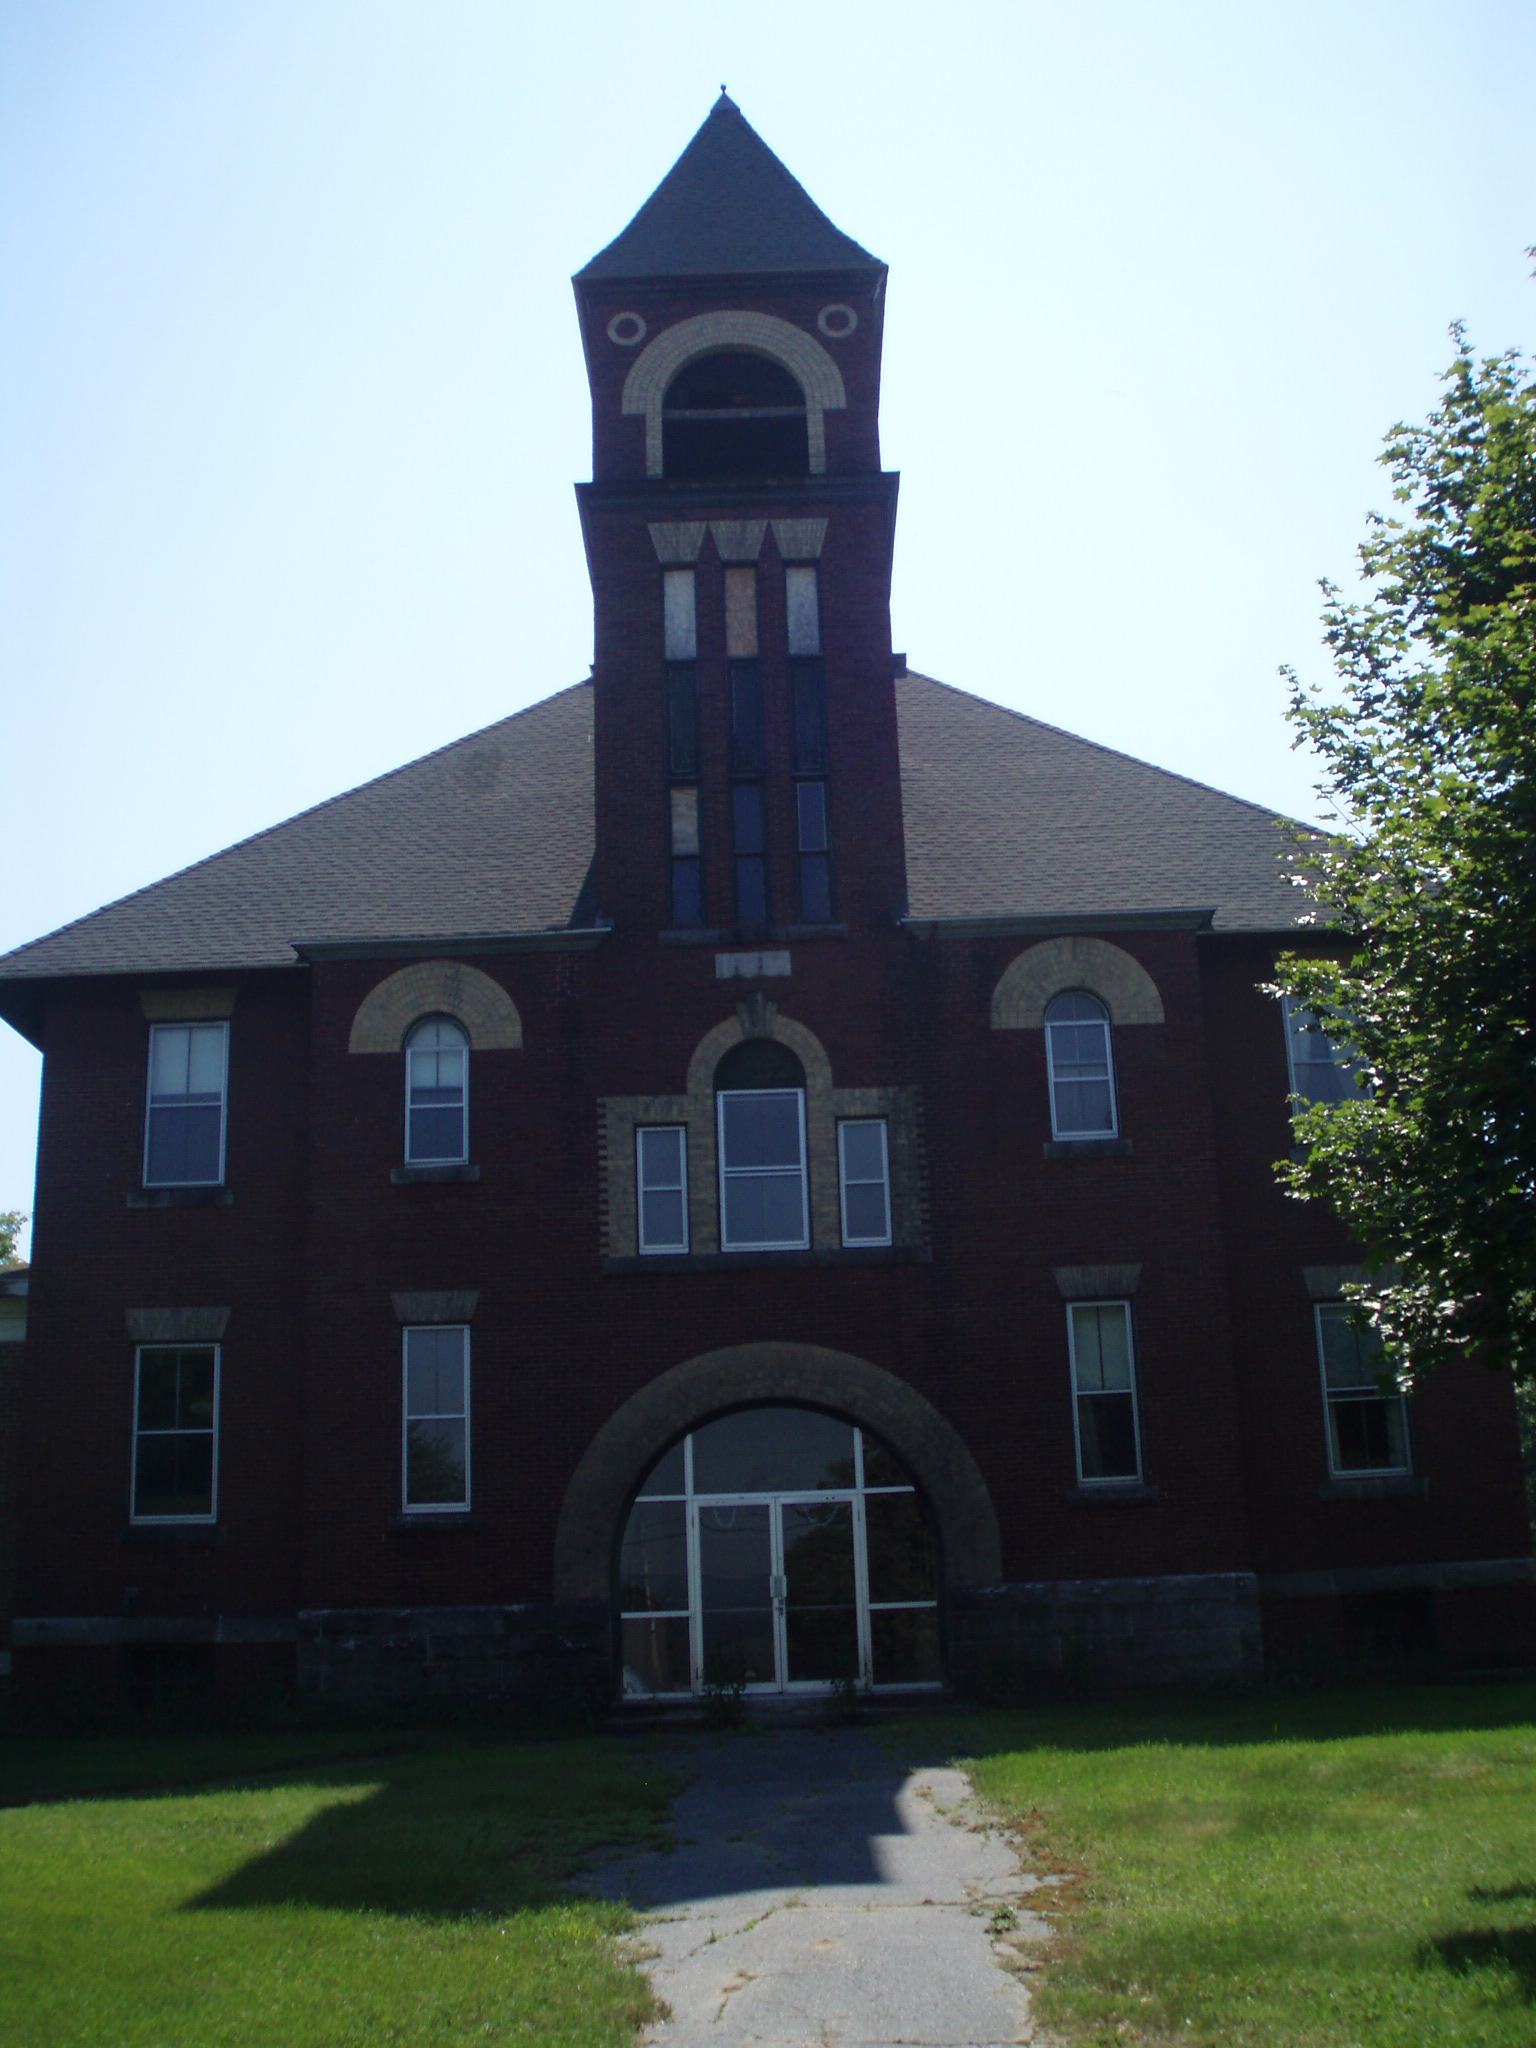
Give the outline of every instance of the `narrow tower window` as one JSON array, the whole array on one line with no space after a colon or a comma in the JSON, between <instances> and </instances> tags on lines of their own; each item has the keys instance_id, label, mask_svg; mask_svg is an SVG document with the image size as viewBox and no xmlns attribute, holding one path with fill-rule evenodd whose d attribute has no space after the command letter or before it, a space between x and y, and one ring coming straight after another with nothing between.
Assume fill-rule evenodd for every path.
<instances>
[{"instance_id":1,"label":"narrow tower window","mask_svg":"<svg viewBox=\"0 0 1536 2048\"><path fill-rule=\"evenodd\" d=\"M800 912L802 921L808 924L830 923L832 916L832 905L826 783L818 780L797 782L796 795Z\"/></svg>"},{"instance_id":2,"label":"narrow tower window","mask_svg":"<svg viewBox=\"0 0 1536 2048\"><path fill-rule=\"evenodd\" d=\"M669 478L804 476L810 472L805 394L791 372L770 358L739 349L707 355L687 365L674 380L663 400L663 474Z\"/></svg>"},{"instance_id":3,"label":"narrow tower window","mask_svg":"<svg viewBox=\"0 0 1536 2048\"><path fill-rule=\"evenodd\" d=\"M814 656L822 653L817 570L810 566L791 566L786 569L786 595L788 651L791 656Z\"/></svg>"},{"instance_id":4,"label":"narrow tower window","mask_svg":"<svg viewBox=\"0 0 1536 2048\"><path fill-rule=\"evenodd\" d=\"M664 651L667 661L694 661L697 656L695 573L692 569L669 569L663 572Z\"/></svg>"},{"instance_id":5,"label":"narrow tower window","mask_svg":"<svg viewBox=\"0 0 1536 2048\"><path fill-rule=\"evenodd\" d=\"M679 927L700 926L703 920L698 793L697 786L680 786L670 790L671 909L672 925Z\"/></svg>"},{"instance_id":6,"label":"narrow tower window","mask_svg":"<svg viewBox=\"0 0 1536 2048\"><path fill-rule=\"evenodd\" d=\"M767 923L767 904L764 789L760 782L737 782L732 791L736 913L737 924L744 928L759 928Z\"/></svg>"}]
</instances>

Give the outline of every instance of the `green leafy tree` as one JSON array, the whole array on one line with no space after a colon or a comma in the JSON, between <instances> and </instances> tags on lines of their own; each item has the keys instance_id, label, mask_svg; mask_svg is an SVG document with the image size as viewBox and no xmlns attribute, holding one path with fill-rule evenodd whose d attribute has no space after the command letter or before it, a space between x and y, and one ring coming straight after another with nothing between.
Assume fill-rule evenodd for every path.
<instances>
[{"instance_id":1,"label":"green leafy tree","mask_svg":"<svg viewBox=\"0 0 1536 2048\"><path fill-rule=\"evenodd\" d=\"M1374 517L1360 553L1368 593L1357 603L1325 584L1324 625L1338 683L1327 692L1292 682L1290 721L1322 760L1330 831L1296 840L1294 879L1314 891L1321 907L1313 922L1337 939L1330 958L1291 952L1278 963L1278 983L1351 1050L1359 1085L1343 1103L1300 1106L1293 1120L1299 1155L1278 1168L1295 1196L1328 1198L1361 1244L1371 1280L1356 1295L1405 1378L1458 1355L1536 1375L1536 535L1536 381L1519 353L1475 360L1460 327L1441 402L1423 425L1394 428L1383 453L1400 513Z\"/></svg>"},{"instance_id":2,"label":"green leafy tree","mask_svg":"<svg viewBox=\"0 0 1536 2048\"><path fill-rule=\"evenodd\" d=\"M0 1268L17 1263L17 1244L21 1230L28 1219L24 1211L0 1212Z\"/></svg>"}]
</instances>

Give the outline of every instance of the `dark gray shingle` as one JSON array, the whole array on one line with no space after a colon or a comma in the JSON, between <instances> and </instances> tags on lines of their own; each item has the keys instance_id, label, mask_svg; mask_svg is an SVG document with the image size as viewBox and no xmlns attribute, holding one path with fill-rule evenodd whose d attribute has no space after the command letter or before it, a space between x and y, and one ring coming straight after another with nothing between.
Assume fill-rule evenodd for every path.
<instances>
[{"instance_id":1,"label":"dark gray shingle","mask_svg":"<svg viewBox=\"0 0 1536 2048\"><path fill-rule=\"evenodd\" d=\"M720 98L673 167L623 231L576 275L581 280L865 270L877 273L886 266L835 227L722 91Z\"/></svg>"},{"instance_id":2,"label":"dark gray shingle","mask_svg":"<svg viewBox=\"0 0 1536 2048\"><path fill-rule=\"evenodd\" d=\"M556 928L570 923L594 849L590 685L578 685L87 916L0 959L0 982L21 983L59 975L199 971L292 964L292 943L483 935ZM911 912L915 917L1077 916L1215 905L1217 929L1278 930L1293 923L1301 904L1279 875L1280 826L1267 811L916 674L896 682Z\"/></svg>"}]
</instances>

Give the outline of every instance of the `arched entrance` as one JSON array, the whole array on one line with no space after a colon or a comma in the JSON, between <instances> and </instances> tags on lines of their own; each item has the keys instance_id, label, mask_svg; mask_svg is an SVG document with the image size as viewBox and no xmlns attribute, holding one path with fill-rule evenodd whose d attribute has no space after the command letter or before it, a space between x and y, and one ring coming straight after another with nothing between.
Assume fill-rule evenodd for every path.
<instances>
[{"instance_id":1,"label":"arched entrance","mask_svg":"<svg viewBox=\"0 0 1536 2048\"><path fill-rule=\"evenodd\" d=\"M910 1474L880 1438L841 1417L805 1407L777 1405L737 1410L690 1431L652 1466L630 1508L620 1548L616 1588L623 1692L629 1698L678 1696L715 1684L742 1685L750 1692L821 1693L842 1682L871 1688L937 1685L941 1679L938 1560L928 1513Z\"/></svg>"},{"instance_id":2,"label":"arched entrance","mask_svg":"<svg viewBox=\"0 0 1536 2048\"><path fill-rule=\"evenodd\" d=\"M558 1601L612 1603L619 1552L629 1512L653 1469L685 1436L737 1411L775 1407L807 1408L851 1422L889 1451L917 1489L937 1541L939 1579L944 1590L995 1585L1002 1577L998 1524L986 1485L967 1446L950 1421L907 1381L856 1356L819 1345L773 1340L729 1346L683 1361L646 1382L608 1418L589 1444L568 1483L556 1531L553 1592Z\"/></svg>"}]
</instances>

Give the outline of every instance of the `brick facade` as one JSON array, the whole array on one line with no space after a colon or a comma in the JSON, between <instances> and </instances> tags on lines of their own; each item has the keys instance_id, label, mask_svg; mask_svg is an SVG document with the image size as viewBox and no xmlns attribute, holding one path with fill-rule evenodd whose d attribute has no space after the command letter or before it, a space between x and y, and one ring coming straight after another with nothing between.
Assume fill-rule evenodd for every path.
<instances>
[{"instance_id":1,"label":"brick facade","mask_svg":"<svg viewBox=\"0 0 1536 2048\"><path fill-rule=\"evenodd\" d=\"M138 1645L188 1643L242 1684L276 1675L349 1700L460 1689L521 1698L606 1690L616 1682L605 1601L559 1582L562 1513L572 1498L608 1502L581 1554L612 1553L626 1500L658 1445L637 1438L627 1478L613 1418L665 1380L677 1430L708 1417L711 1385L772 1389L776 1345L817 1403L909 1436L944 1555L949 1675L962 1682L1231 1677L1434 1637L1450 1665L1519 1664L1536 1655L1529 1535L1509 1387L1473 1369L1442 1374L1414 1404L1411 1484L1332 1484L1306 1268L1348 1264L1353 1250L1329 1214L1282 1199L1271 1168L1290 1142L1280 1009L1260 992L1283 934L1223 929L1204 911L979 905L992 919L911 921L889 590L897 479L878 468L882 268L824 276L577 280L593 403L594 480L577 491L595 600L593 866L566 928L467 939L405 927L387 943L312 942L287 966L252 968L211 955L204 974L131 969L34 977L8 1010L46 1050L30 1315L14 1428L15 1663L22 1685L109 1678ZM846 402L823 412L825 471L769 482L658 477L644 411L625 411L626 383L656 337L727 311L788 322L835 362ZM716 1047L776 1036L806 1065L812 1112L810 1251L722 1255L715 1232L711 1079ZM149 1530L129 1524L133 1309L224 1309L217 1527ZM232 990L226 1185L213 1198L152 1201L140 1190L149 1016L144 991ZM458 1518L401 1516L401 1296L462 1296L472 1349L472 1512ZM1110 1267L1133 1289L1145 1484L1097 1492L1077 1484L1063 1275ZM796 925L783 560L819 527L836 921ZM669 928L659 526L704 527L696 546L705 928ZM771 929L737 930L730 907L724 562L756 541ZM1060 986L1096 986L1114 1018L1120 1137L1098 1148L1053 1144L1040 1007ZM461 1016L472 1041L470 1172L402 1176L402 1031L436 1010ZM696 1230L688 1257L641 1260L634 1242L633 1124L659 1114L689 1123ZM888 1250L843 1251L837 1233L835 1114L889 1116L898 1224ZM571 1492L601 1438L606 1491ZM830 302L857 315L850 334L817 323Z\"/></svg>"}]
</instances>

